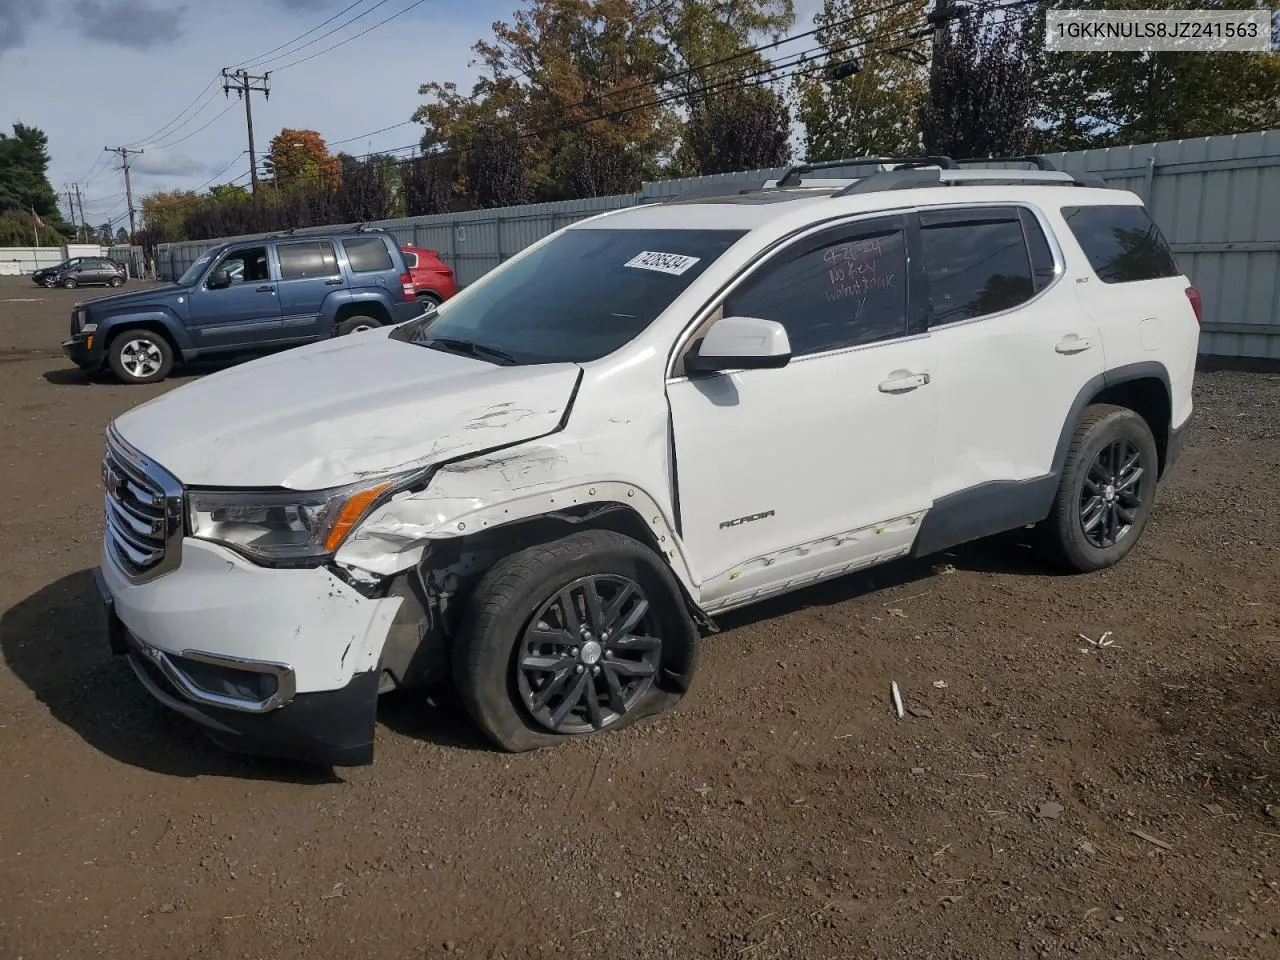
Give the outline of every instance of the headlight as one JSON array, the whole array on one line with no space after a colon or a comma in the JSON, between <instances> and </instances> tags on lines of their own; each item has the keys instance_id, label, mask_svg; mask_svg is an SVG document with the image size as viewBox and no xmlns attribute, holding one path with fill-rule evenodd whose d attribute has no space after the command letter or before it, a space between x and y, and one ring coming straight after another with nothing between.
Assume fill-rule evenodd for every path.
<instances>
[{"instance_id":1,"label":"headlight","mask_svg":"<svg viewBox=\"0 0 1280 960\"><path fill-rule=\"evenodd\" d=\"M189 491L188 496L188 520L192 536L226 545L254 559L270 563L322 559L335 553L347 536L380 497L418 475L418 470L410 474L317 491Z\"/></svg>"}]
</instances>

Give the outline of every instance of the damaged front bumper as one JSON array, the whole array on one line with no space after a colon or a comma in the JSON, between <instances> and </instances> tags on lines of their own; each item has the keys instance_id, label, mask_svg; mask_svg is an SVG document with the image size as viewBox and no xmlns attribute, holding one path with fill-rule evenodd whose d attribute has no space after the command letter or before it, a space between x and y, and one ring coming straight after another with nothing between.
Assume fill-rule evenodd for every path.
<instances>
[{"instance_id":1,"label":"damaged front bumper","mask_svg":"<svg viewBox=\"0 0 1280 960\"><path fill-rule=\"evenodd\" d=\"M401 597L366 598L323 568L284 570L257 567L217 545L189 539L184 542L181 566L150 582L133 582L120 570L108 548L95 575L105 608L110 649L126 656L143 687L161 703L200 725L217 744L235 751L335 765L358 765L372 762L381 651L403 601Z\"/></svg>"}]
</instances>

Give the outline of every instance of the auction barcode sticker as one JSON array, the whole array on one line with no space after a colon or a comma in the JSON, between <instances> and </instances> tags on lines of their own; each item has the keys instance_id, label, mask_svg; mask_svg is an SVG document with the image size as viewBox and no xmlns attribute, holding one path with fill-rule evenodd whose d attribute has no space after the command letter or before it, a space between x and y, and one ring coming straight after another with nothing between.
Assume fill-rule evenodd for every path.
<instances>
[{"instance_id":1,"label":"auction barcode sticker","mask_svg":"<svg viewBox=\"0 0 1280 960\"><path fill-rule=\"evenodd\" d=\"M700 258L677 254L646 251L642 251L630 260L624 266L655 271L678 276L683 274L698 262Z\"/></svg>"}]
</instances>

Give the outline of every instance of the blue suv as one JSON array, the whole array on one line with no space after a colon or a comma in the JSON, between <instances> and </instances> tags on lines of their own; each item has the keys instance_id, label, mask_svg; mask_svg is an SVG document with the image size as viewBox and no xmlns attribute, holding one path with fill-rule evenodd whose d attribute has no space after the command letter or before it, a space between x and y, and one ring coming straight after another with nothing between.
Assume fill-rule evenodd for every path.
<instances>
[{"instance_id":1,"label":"blue suv","mask_svg":"<svg viewBox=\"0 0 1280 960\"><path fill-rule=\"evenodd\" d=\"M141 384L164 380L176 362L222 354L266 351L401 322L423 314L402 252L394 237L384 230L357 230L332 233L276 236L227 244L206 253L172 285L76 304L71 321L71 338L63 343L64 353L85 371L97 371L107 365L122 382Z\"/></svg>"}]
</instances>

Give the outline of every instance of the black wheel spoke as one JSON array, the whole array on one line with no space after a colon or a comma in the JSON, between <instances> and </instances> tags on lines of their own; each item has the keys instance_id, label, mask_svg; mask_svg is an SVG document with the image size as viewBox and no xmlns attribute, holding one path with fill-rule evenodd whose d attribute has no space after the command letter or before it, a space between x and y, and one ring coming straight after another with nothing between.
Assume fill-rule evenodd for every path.
<instances>
[{"instance_id":1,"label":"black wheel spoke","mask_svg":"<svg viewBox=\"0 0 1280 960\"><path fill-rule=\"evenodd\" d=\"M1082 512L1082 523L1086 532L1092 531L1098 524L1106 512L1106 503L1099 497L1093 500Z\"/></svg>"},{"instance_id":2,"label":"black wheel spoke","mask_svg":"<svg viewBox=\"0 0 1280 960\"><path fill-rule=\"evenodd\" d=\"M1130 439L1114 439L1099 451L1085 473L1080 490L1079 522L1086 538L1094 547L1105 549L1116 545L1138 521L1142 505L1142 485L1145 474L1142 452Z\"/></svg>"},{"instance_id":3,"label":"black wheel spoke","mask_svg":"<svg viewBox=\"0 0 1280 960\"><path fill-rule=\"evenodd\" d=\"M606 729L635 707L654 684L662 654L661 625L641 587L634 581L619 575L604 574L579 578L556 589L540 606L524 630L512 667L524 706L537 723L557 734L574 734Z\"/></svg>"},{"instance_id":4,"label":"black wheel spoke","mask_svg":"<svg viewBox=\"0 0 1280 960\"><path fill-rule=\"evenodd\" d=\"M1137 467L1130 472L1121 475L1121 479L1117 486L1117 492L1126 491L1132 488L1143 475L1145 471L1142 467Z\"/></svg>"}]
</instances>

